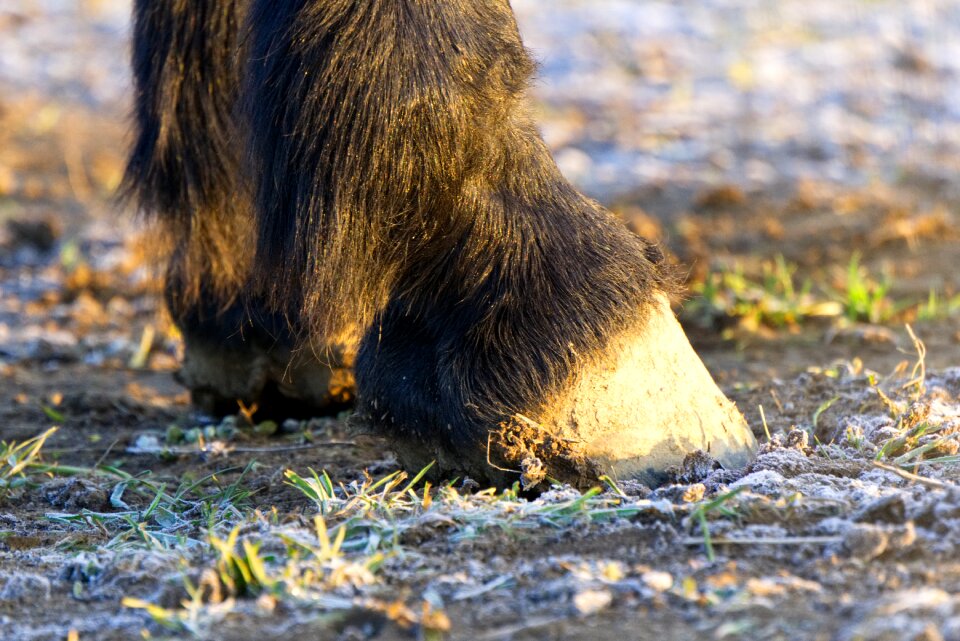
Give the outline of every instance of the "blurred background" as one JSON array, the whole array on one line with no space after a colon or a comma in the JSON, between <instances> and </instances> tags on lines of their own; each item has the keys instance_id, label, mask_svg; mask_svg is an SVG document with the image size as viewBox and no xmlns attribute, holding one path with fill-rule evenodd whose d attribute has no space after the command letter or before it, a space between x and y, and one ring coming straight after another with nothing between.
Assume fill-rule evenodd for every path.
<instances>
[{"instance_id":1,"label":"blurred background","mask_svg":"<svg viewBox=\"0 0 960 641\"><path fill-rule=\"evenodd\" d=\"M912 323L929 348L928 363L941 367L960 364L960 230L956 205L960 202L960 3L952 0L682 0L512 0L524 37L541 64L532 93L543 133L563 171L576 185L620 214L635 231L659 241L689 275L689 298L677 302L681 319L710 366L727 386L747 386L839 360L890 370L914 352L903 324ZM122 174L131 86L127 67L129 2L122 0L1 0L0 5L0 364L56 370L69 363L92 369L133 366L163 371L175 367L179 341L150 294L150 280L137 257L133 217L110 200Z\"/></svg>"}]
</instances>

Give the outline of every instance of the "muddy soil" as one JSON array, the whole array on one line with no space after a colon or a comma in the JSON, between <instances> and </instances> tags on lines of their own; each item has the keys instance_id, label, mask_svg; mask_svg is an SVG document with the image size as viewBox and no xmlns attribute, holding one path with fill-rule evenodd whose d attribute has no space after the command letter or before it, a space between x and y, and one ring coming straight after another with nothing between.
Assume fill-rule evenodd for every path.
<instances>
[{"instance_id":1,"label":"muddy soil","mask_svg":"<svg viewBox=\"0 0 960 641\"><path fill-rule=\"evenodd\" d=\"M126 142L125 7L123 2L13 2L0 10L0 438L19 443L57 425L38 461L60 468L30 475L0 493L0 639L266 638L395 639L960 639L960 466L960 314L921 315L911 310L934 290L946 300L960 292L960 237L954 125L948 90L956 76L947 36L960 34L949 3L870 3L871 12L833 10L823 2L783 3L780 16L721 1L673 6L651 3L558 1L548 21L537 3L516 1L522 27L545 62L536 92L547 136L565 170L688 269L693 288L718 269L757 275L779 255L824 291L840 288L854 251L869 273L890 279L889 297L905 307L878 324L826 318L772 327L730 318L683 318L698 351L765 445L755 463L738 473L692 463L677 472L675 484L654 491L624 483L588 500L560 487L535 500L486 494L468 484L432 492L433 502L395 511L363 513L373 526L396 534L370 581L358 573L338 584L317 582L294 594L214 599L209 593L188 617L178 605L215 560L207 535L225 537L234 526L280 561L289 538L315 541L316 503L285 482L285 471L325 470L345 486L395 471L397 461L381 442L349 434L343 416L270 425L242 411L225 422L195 413L174 377L182 346L156 298L156 281L142 259L143 238L133 215L114 202ZM189 500L216 507L213 516L163 519L150 512L153 496L94 468L117 470L169 491L206 478ZM806 101L784 90L774 53L807 86ZM122 601L132 597L183 615L175 630L164 617ZM346 568L369 552L350 548L339 561ZM823 131L806 145L796 121ZM868 72L881 83L842 82ZM905 322L927 348L922 360ZM245 494L217 504L232 486ZM899 117L883 117L891 99ZM329 528L348 519L332 514Z\"/></svg>"}]
</instances>

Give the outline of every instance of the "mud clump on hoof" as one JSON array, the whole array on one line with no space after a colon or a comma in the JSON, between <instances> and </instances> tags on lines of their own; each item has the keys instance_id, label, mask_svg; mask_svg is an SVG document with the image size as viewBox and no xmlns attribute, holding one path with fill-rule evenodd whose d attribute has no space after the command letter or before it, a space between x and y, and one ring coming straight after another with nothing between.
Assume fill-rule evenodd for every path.
<instances>
[{"instance_id":1,"label":"mud clump on hoof","mask_svg":"<svg viewBox=\"0 0 960 641\"><path fill-rule=\"evenodd\" d=\"M596 484L604 474L614 479L634 479L654 488L681 473L696 475L719 466L729 469L744 467L751 461L756 450L756 440L739 411L719 390L686 338L664 299L639 332L622 336L607 352L584 367L575 381L536 421L518 413L491 433L489 453L495 453L489 462L500 471L516 470L527 488L546 478L566 482L581 488ZM534 458L540 464L536 476L525 471Z\"/></svg>"},{"instance_id":2,"label":"mud clump on hoof","mask_svg":"<svg viewBox=\"0 0 960 641\"><path fill-rule=\"evenodd\" d=\"M488 458L489 465L504 473L519 473L522 489L532 489L548 478L559 480L563 479L575 486L589 485L592 479L597 479L604 473L601 469L594 466L587 459L580 441L560 439L539 423L521 414L516 414L490 433L490 442L488 450L498 452L504 460L520 462L517 470L499 466Z\"/></svg>"}]
</instances>

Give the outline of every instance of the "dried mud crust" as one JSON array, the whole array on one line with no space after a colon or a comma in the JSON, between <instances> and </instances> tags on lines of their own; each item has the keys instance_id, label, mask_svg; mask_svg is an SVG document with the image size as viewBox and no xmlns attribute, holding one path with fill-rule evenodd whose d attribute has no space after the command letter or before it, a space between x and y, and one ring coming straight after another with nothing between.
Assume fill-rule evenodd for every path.
<instances>
[{"instance_id":1,"label":"dried mud crust","mask_svg":"<svg viewBox=\"0 0 960 641\"><path fill-rule=\"evenodd\" d=\"M491 462L491 466L518 477L523 488L536 488L549 477L569 479L569 483L575 486L591 485L605 472L598 463L587 458L581 441L560 438L544 429L542 425L523 415L517 414L491 432L489 451L496 451L505 464L513 463L517 469L503 468Z\"/></svg>"}]
</instances>

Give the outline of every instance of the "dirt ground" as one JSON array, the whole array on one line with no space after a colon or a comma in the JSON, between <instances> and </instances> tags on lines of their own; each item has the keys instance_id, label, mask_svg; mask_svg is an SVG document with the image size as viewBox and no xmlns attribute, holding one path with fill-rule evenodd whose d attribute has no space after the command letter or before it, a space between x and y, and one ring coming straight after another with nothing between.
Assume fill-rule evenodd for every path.
<instances>
[{"instance_id":1,"label":"dirt ground","mask_svg":"<svg viewBox=\"0 0 960 641\"><path fill-rule=\"evenodd\" d=\"M833 15L822 2L782 3L782 16L799 26L771 30L768 12L751 22L744 3L708 2L677 16L669 5L608 0L589 12L581 1L564 0L545 19L534 2L514 2L525 34L545 61L536 93L547 137L566 171L689 270L691 296L677 307L696 348L764 445L747 470L722 470L694 461L677 471L675 484L654 490L623 482L586 495L558 487L533 500L460 483L436 488L370 485L398 468L382 442L349 434L344 416L273 424L239 413L222 421L194 413L175 377L181 342L160 308L134 216L113 201L126 146L125 3L12 2L0 16L0 441L0 640L176 638L239 640L271 638L512 640L555 639L688 639L960 640L960 310L950 307L960 290L960 176L956 174L950 88L957 84L947 36L960 30L947 3L868 3L871 9ZM777 52L824 96L868 66L877 86L852 82L839 99L777 107L784 88L745 66L751 46ZM762 284L780 256L795 284L812 283L809 299L766 285L743 287L730 280L710 299L708 284L724 273ZM822 112L860 113L858 144L826 127L814 144L791 128L796 118L818 129ZM853 254L871 286L888 285L862 318L849 313ZM332 497L311 496L296 479L314 489L308 469L325 470L337 487ZM26 468L14 469L24 453L11 448L58 426ZM607 70L588 99L572 79L591 74L587 60ZM716 87L715 72L725 79L699 110L689 87ZM888 96L896 95L897 118L869 110ZM898 157L899 126L916 134ZM724 150L756 160L744 165L716 156ZM743 120L777 112L782 121L745 124ZM650 130L671 132L671 140L650 141ZM819 86L817 64L833 65ZM716 50L730 53L717 71ZM829 25L844 19L842 39Z\"/></svg>"}]
</instances>

